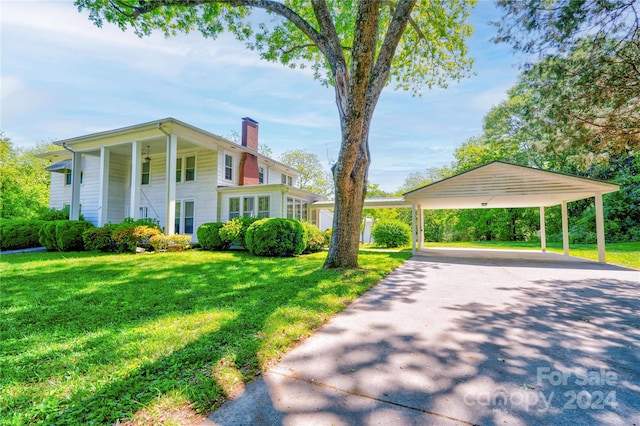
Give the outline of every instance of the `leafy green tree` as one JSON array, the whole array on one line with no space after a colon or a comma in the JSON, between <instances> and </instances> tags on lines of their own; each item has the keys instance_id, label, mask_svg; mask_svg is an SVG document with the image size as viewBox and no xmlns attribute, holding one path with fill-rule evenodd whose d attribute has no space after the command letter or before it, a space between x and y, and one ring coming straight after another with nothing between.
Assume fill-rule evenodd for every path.
<instances>
[{"instance_id":1,"label":"leafy green tree","mask_svg":"<svg viewBox=\"0 0 640 426\"><path fill-rule=\"evenodd\" d=\"M24 219L35 218L44 209L48 207L50 178L49 172L44 170L48 165L47 161L36 157L36 154L49 150L48 144L41 144L33 148L28 149L16 148L9 138L0 131L0 218L19 218Z\"/></svg>"},{"instance_id":2,"label":"leafy green tree","mask_svg":"<svg viewBox=\"0 0 640 426\"><path fill-rule=\"evenodd\" d=\"M581 147L585 155L592 152L605 155L616 154L640 147L640 76L637 65L640 61L640 11L634 1L622 0L550 0L534 0L523 2L501 0L497 3L505 12L498 25L498 36L493 40L510 44L517 50L544 59L524 75L524 80L540 93L542 102L529 116L552 130L556 125L562 127L554 141L554 149Z\"/></svg>"},{"instance_id":3,"label":"leafy green tree","mask_svg":"<svg viewBox=\"0 0 640 426\"><path fill-rule=\"evenodd\" d=\"M170 37L180 32L200 31L204 36L214 38L224 31L229 31L266 59L290 66L312 67L318 80L333 85L340 120L342 137L338 159L332 169L335 189L335 203L333 233L325 267L357 267L359 226L364 202L370 157L368 138L372 116L383 88L391 81L398 88L416 93L425 87L444 86L452 79L458 79L467 75L471 62L466 56L465 40L471 34L471 27L466 23L473 0L439 0L419 3L415 0L382 1L378 0L313 0L309 2L298 0L277 1L269 0L112 0L75 0L79 10L89 10L90 19L100 27L105 21L114 23L124 30L131 27L140 37L158 29ZM256 9L266 10L274 19L267 23L248 17Z\"/></svg>"},{"instance_id":4,"label":"leafy green tree","mask_svg":"<svg viewBox=\"0 0 640 426\"><path fill-rule=\"evenodd\" d=\"M299 188L310 191L321 195L328 196L333 193L333 183L331 175L328 171L324 170L316 154L307 152L303 150L287 150L280 157L281 162L302 172L302 174L299 178Z\"/></svg>"}]
</instances>

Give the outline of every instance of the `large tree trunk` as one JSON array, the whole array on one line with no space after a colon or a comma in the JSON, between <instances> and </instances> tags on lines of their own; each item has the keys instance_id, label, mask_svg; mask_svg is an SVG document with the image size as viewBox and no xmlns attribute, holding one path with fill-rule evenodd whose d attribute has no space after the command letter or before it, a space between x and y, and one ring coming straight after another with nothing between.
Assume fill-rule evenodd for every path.
<instances>
[{"instance_id":1,"label":"large tree trunk","mask_svg":"<svg viewBox=\"0 0 640 426\"><path fill-rule=\"evenodd\" d=\"M332 237L328 254L324 268L358 268L358 257L360 226L363 207L366 194L366 183L370 159L368 144L368 137L371 117L383 86L372 76L375 63L375 53L378 29L380 1L366 0L358 3L358 9L356 13L356 27L351 55L351 68L347 70L345 61L337 61L331 64L334 77L336 100L341 122L342 141L338 160L333 169L335 188L335 202Z\"/></svg>"},{"instance_id":2,"label":"large tree trunk","mask_svg":"<svg viewBox=\"0 0 640 426\"><path fill-rule=\"evenodd\" d=\"M335 205L333 221L333 229L329 251L324 268L358 268L358 258L360 227L362 219L362 213L366 191L366 183L370 161L367 155L358 154L366 149L368 135L364 135L359 132L359 139L358 143L359 147L355 163L350 171L340 173L340 169L334 168L335 196ZM343 138L343 146L345 142L346 134ZM365 127L368 134L368 123Z\"/></svg>"}]
</instances>

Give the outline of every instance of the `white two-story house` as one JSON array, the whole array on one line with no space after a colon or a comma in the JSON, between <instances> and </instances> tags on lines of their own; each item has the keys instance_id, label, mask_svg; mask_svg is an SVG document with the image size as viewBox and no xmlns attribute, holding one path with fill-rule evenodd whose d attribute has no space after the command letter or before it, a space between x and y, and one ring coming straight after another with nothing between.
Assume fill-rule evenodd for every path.
<instances>
[{"instance_id":1,"label":"white two-story house","mask_svg":"<svg viewBox=\"0 0 640 426\"><path fill-rule=\"evenodd\" d=\"M311 203L325 199L322 196L297 188L300 171L258 153L258 122L246 117L242 121L241 144L234 143L224 138L172 118L155 121L55 142L63 149L41 155L52 162L47 170L52 172L50 194L50 207L61 209L69 207L71 219L77 219L81 212L85 219L100 227L107 223L118 223L127 217L156 219L168 235L176 233L194 235L199 225L208 222L224 222L235 217L283 217L309 221L323 228L330 227L330 216L318 209L310 208Z\"/></svg>"}]
</instances>

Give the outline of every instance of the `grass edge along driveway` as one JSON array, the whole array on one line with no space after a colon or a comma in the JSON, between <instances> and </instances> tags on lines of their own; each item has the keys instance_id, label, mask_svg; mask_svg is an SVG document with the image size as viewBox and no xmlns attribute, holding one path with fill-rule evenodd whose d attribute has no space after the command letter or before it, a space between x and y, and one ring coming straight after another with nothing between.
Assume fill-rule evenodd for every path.
<instances>
[{"instance_id":1,"label":"grass edge along driveway","mask_svg":"<svg viewBox=\"0 0 640 426\"><path fill-rule=\"evenodd\" d=\"M282 259L260 258L239 252L188 251L147 255L104 255L93 253L33 253L3 256L0 263L0 424L97 424L125 422L129 424L182 423L194 421L215 408L279 358L285 351L344 308L353 300L410 257L408 252L364 252L360 254L361 270L322 270L325 253Z\"/></svg>"}]
</instances>

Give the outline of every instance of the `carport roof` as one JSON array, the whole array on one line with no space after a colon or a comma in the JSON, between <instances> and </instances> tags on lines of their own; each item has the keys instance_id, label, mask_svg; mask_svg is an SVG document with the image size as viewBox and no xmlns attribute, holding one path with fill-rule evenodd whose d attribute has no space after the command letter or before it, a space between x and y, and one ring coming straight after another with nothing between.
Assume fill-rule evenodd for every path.
<instances>
[{"instance_id":1,"label":"carport roof","mask_svg":"<svg viewBox=\"0 0 640 426\"><path fill-rule=\"evenodd\" d=\"M496 161L403 194L405 200L418 204L424 209L490 208L551 206L578 200L616 191L620 188L617 185L594 180L507 163Z\"/></svg>"}]
</instances>

